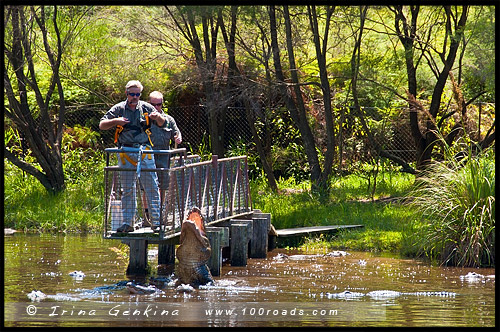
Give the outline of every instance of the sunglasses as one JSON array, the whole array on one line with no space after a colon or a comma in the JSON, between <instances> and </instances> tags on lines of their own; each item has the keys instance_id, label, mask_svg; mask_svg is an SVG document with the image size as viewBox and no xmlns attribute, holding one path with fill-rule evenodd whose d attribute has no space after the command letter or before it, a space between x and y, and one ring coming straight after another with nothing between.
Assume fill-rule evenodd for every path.
<instances>
[{"instance_id":1,"label":"sunglasses","mask_svg":"<svg viewBox=\"0 0 500 332\"><path fill-rule=\"evenodd\" d=\"M134 97L134 96L138 97L142 94L140 93L133 93L127 92L128 95Z\"/></svg>"},{"instance_id":2,"label":"sunglasses","mask_svg":"<svg viewBox=\"0 0 500 332\"><path fill-rule=\"evenodd\" d=\"M152 103L153 106L162 106L162 103Z\"/></svg>"}]
</instances>

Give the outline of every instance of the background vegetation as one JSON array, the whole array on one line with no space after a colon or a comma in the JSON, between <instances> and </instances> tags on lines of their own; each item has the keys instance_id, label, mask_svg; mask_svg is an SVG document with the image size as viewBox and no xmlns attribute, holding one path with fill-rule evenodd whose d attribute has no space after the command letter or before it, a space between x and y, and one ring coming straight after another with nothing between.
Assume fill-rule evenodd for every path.
<instances>
[{"instance_id":1,"label":"background vegetation","mask_svg":"<svg viewBox=\"0 0 500 332\"><path fill-rule=\"evenodd\" d=\"M203 112L185 114L190 123L206 116L207 126L203 142L182 144L201 156L247 154L250 164L254 207L272 213L276 228L330 224L365 224L365 230L340 234L338 238L314 241L323 245L368 250L388 250L432 257L453 265L494 265L494 196L494 170L479 174L472 167L491 165L495 152L480 153L495 144L495 8L491 6L78 6L4 6L4 136L5 226L23 229L61 231L98 231L103 221L102 148L112 143L110 132L98 132L97 125L102 114L115 103L124 99L123 88L129 79L139 79L145 85L144 98L153 90L164 91L166 107L171 110L188 105L202 105ZM242 109L249 136L228 139L230 107ZM444 217L445 208L422 207L419 202L450 202L438 195L453 195L439 190L432 192L431 185L456 189L456 203ZM397 143L412 144L412 157L397 155ZM412 205L406 205L410 197L422 197ZM459 176L463 183L449 181ZM394 197L409 197L404 202Z\"/></svg>"}]
</instances>

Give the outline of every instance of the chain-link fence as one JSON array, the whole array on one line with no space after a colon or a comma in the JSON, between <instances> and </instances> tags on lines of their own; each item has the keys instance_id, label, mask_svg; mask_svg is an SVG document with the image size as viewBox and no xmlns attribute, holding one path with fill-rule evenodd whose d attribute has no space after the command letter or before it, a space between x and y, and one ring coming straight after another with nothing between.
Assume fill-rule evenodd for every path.
<instances>
[{"instance_id":1,"label":"chain-link fence","mask_svg":"<svg viewBox=\"0 0 500 332\"><path fill-rule=\"evenodd\" d=\"M411 132L408 109L404 108L393 110L389 115L385 112L373 107L364 107L362 111L370 131L377 142L382 148L407 162L414 162L416 157L415 145ZM336 123L342 122L335 132L335 143L342 155L342 169L355 167L355 163L370 161L375 155L373 148L362 128L359 116L353 108L339 107L334 109L334 119ZM198 153L202 150L210 152L208 109L202 105L190 105L192 106L169 107L167 112L175 119L183 137L183 142L177 147ZM250 147L253 140L245 109L241 107L229 107L218 111L218 123L223 129L222 139L225 149L232 149L238 142ZM69 109L66 116L66 127L71 128L76 125L86 126L100 135L100 148L114 147L114 130L100 131L98 127L99 121L108 108L104 105L100 107ZM487 119L494 119L494 104L485 105L478 104L468 108L468 126L479 135L481 131L488 126ZM262 132L267 131L271 133L271 140L275 139L272 134L279 130L284 130L274 127L274 122L261 118L266 114L265 110L253 110L260 125L258 129ZM313 131L316 137L324 136L325 128L324 121L316 118ZM317 138L317 144L320 149L325 149L325 139ZM266 142L263 134L261 138L265 145L271 145L277 142Z\"/></svg>"}]
</instances>

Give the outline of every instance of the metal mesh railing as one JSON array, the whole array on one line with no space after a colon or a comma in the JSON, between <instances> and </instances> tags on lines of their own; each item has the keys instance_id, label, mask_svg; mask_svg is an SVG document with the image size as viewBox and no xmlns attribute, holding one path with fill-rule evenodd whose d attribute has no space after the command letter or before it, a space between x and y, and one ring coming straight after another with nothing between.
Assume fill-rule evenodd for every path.
<instances>
[{"instance_id":1,"label":"metal mesh railing","mask_svg":"<svg viewBox=\"0 0 500 332\"><path fill-rule=\"evenodd\" d=\"M147 237L159 232L159 239L165 239L178 233L185 217L194 206L200 209L208 224L239 215L251 212L251 201L249 185L247 157L243 156L219 159L215 155L211 161L200 162L199 156L186 156L186 149L162 150L142 150L138 148L106 148L107 158L105 170L105 216L104 221L105 237L116 236L120 233L125 233L129 236ZM167 154L171 159L170 167L164 168L153 167L145 168L138 161L134 167L127 165L110 166L114 159L127 158L125 154L137 161L152 155L156 157ZM151 173L156 173L159 183L152 179ZM122 228L126 224L130 229Z\"/></svg>"},{"instance_id":2,"label":"metal mesh railing","mask_svg":"<svg viewBox=\"0 0 500 332\"><path fill-rule=\"evenodd\" d=\"M211 161L199 162L173 168L169 172L170 181L166 197L165 216L165 222L162 226L162 235L167 237L180 231L181 224L188 212L194 207L199 208L208 225L224 219L251 212L251 199L250 195L247 160L246 156L219 159L214 155Z\"/></svg>"},{"instance_id":3,"label":"metal mesh railing","mask_svg":"<svg viewBox=\"0 0 500 332\"><path fill-rule=\"evenodd\" d=\"M105 148L106 155L105 179L105 212L104 224L105 236L109 236L113 232L127 232L153 233L159 230L161 221L165 220L165 189L168 184L168 174L170 167L158 168L154 163L154 157L167 155L170 160L169 163L171 167L179 167L187 163L199 160L196 155L186 158L186 149L164 150L142 150L142 148L124 148ZM131 229L122 228L126 223ZM146 161L150 159L150 164ZM166 180L163 175L167 175Z\"/></svg>"}]
</instances>

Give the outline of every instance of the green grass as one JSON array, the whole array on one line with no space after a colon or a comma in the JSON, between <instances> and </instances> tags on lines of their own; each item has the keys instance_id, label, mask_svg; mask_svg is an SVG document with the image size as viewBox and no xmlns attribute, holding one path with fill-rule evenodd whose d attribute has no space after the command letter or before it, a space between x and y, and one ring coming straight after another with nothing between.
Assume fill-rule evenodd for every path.
<instances>
[{"instance_id":1,"label":"green grass","mask_svg":"<svg viewBox=\"0 0 500 332\"><path fill-rule=\"evenodd\" d=\"M97 156L86 162L75 163L72 174L79 174L71 179L66 181L67 189L56 195L49 194L41 184L33 177L20 171L9 162L4 160L4 226L20 230L47 232L98 232L102 230L104 212L103 205L103 173L104 159Z\"/></svg>"},{"instance_id":2,"label":"green grass","mask_svg":"<svg viewBox=\"0 0 500 332\"><path fill-rule=\"evenodd\" d=\"M251 186L254 207L271 214L274 227L278 229L296 227L332 225L346 225L359 224L364 225L364 229L340 231L334 238L324 236L307 240L302 246L303 248L326 247L333 249L345 249L369 251L386 251L397 252L401 249L402 241L402 233L406 221L412 214L412 210L407 206L397 202L386 201L377 199L387 197L401 197L411 189L415 178L411 175L402 173L394 173L381 176L374 196L375 202L370 199L371 192L366 179L353 175L337 179L333 184L330 197L327 202L321 202L313 196L309 190L310 186L307 182L297 184L291 179L279 182L280 194L272 194L262 182L253 182Z\"/></svg>"}]
</instances>

